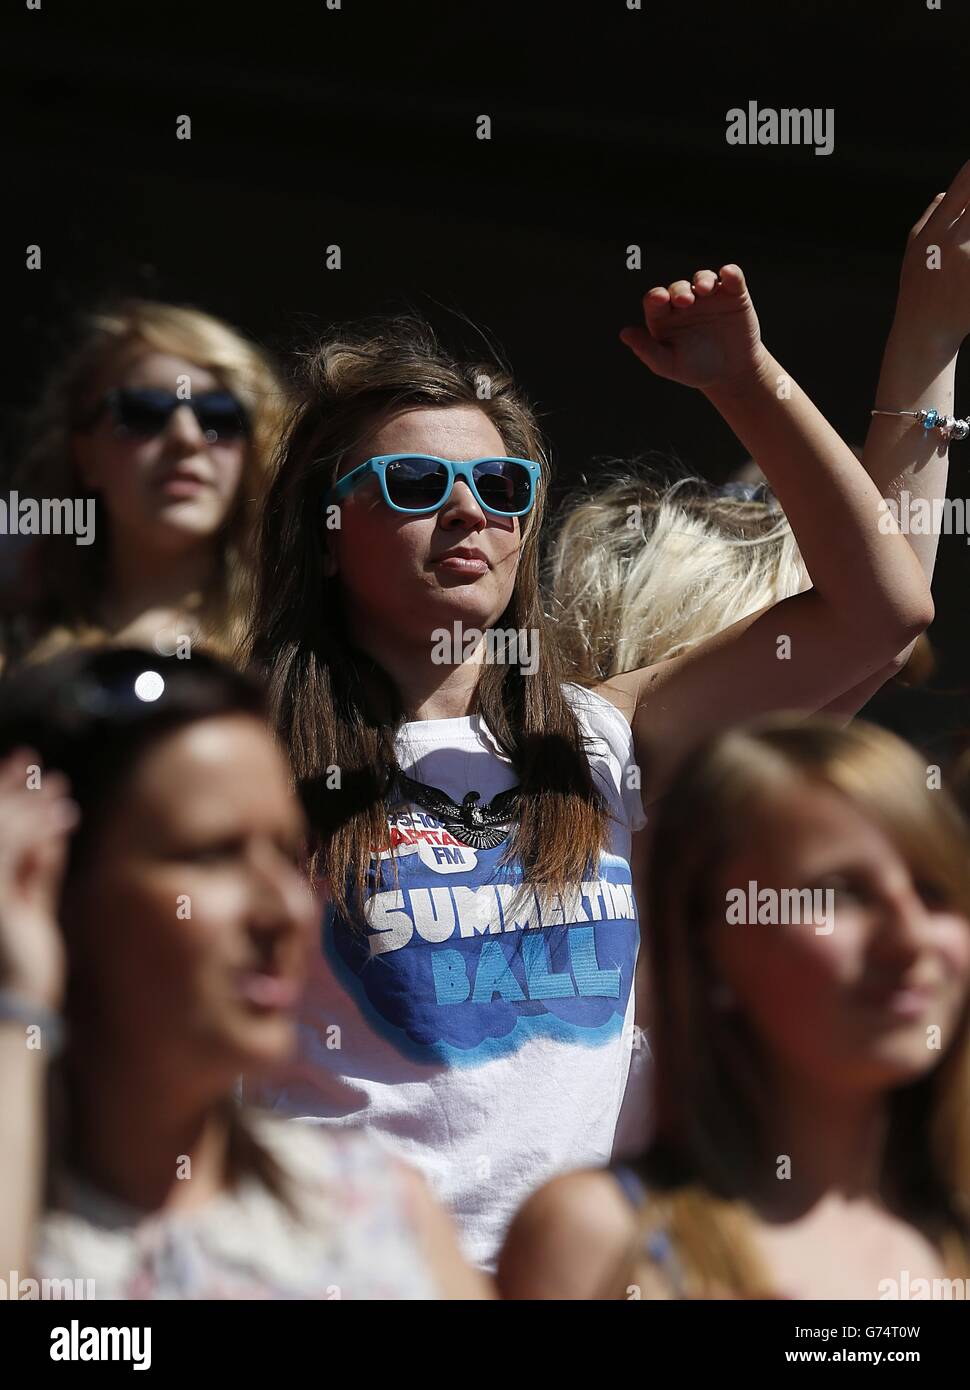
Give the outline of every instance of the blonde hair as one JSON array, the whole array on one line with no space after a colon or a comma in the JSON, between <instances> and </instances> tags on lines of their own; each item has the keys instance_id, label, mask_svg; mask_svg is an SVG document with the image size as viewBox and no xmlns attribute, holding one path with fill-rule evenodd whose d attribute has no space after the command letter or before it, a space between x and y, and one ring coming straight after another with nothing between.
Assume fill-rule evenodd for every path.
<instances>
[{"instance_id":1,"label":"blonde hair","mask_svg":"<svg viewBox=\"0 0 970 1390\"><path fill-rule=\"evenodd\" d=\"M197 618L209 649L223 656L236 653L251 600L254 533L273 455L287 411L287 391L267 355L228 324L196 308L131 298L85 318L80 343L50 380L35 417L18 482L39 497L88 497L72 459L71 439L96 392L104 390L121 364L150 350L182 357L211 372L246 408L253 426L236 498L219 535L216 574L198 604ZM4 634L4 651L11 664L50 655L66 646L104 641L100 607L105 581L106 536L102 527L90 546L64 545L58 536L41 536L31 548L25 610Z\"/></svg>"},{"instance_id":2,"label":"blonde hair","mask_svg":"<svg viewBox=\"0 0 970 1390\"><path fill-rule=\"evenodd\" d=\"M722 496L699 478L685 477L666 484L652 470L629 467L592 493L582 493L567 501L544 567L549 606L570 678L586 686L678 656L740 620L809 586L795 538L784 515L765 504Z\"/></svg>"},{"instance_id":3,"label":"blonde hair","mask_svg":"<svg viewBox=\"0 0 970 1390\"><path fill-rule=\"evenodd\" d=\"M710 739L686 760L660 807L653 829L646 915L656 1025L650 1037L656 1068L657 1132L642 1167L656 1195L642 1210L643 1236L664 1222L678 1254L689 1293L715 1287L753 1297L767 1292L767 1276L754 1248L749 1180L768 1162L771 1093L761 1047L737 1010L718 1010L712 995L716 977L705 937L719 872L750 839L752 820L774 794L806 780L844 795L893 840L916 874L939 885L945 901L970 921L970 840L964 823L945 790L927 790L924 759L886 730L859 722L846 727L822 717L797 722L775 716ZM970 1276L970 1001L968 997L952 1040L931 1072L891 1091L884 1169L906 1211L937 1244L951 1272Z\"/></svg>"}]
</instances>

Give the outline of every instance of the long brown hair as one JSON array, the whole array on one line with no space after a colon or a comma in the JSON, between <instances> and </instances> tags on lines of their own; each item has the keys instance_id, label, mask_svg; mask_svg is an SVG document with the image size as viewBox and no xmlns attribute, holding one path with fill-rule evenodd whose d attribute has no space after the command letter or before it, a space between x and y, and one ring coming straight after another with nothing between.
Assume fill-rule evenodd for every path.
<instances>
[{"instance_id":1,"label":"long brown hair","mask_svg":"<svg viewBox=\"0 0 970 1390\"><path fill-rule=\"evenodd\" d=\"M382 419L403 408L474 405L493 423L510 455L533 459L543 466L536 504L524 527L514 590L498 625L537 634L538 670L526 675L518 664L483 664L477 691L477 708L520 777L519 817L505 857L520 856L533 883L554 891L585 877L607 843L606 808L592 778L581 729L565 694L558 655L548 638L539 589L539 535L550 468L533 413L517 390L505 366L457 360L444 351L426 322L404 315L333 335L305 360L302 398L289 427L263 518L250 656L267 673L276 725L286 745L318 843L312 870L328 877L334 901L344 916L361 921L357 906L365 894L372 847L387 844L389 812L397 768L395 733L406 715L399 692L385 672L355 644L343 621L337 580L326 573L325 496L346 456ZM340 786L328 787L327 767L339 767Z\"/></svg>"},{"instance_id":2,"label":"long brown hair","mask_svg":"<svg viewBox=\"0 0 970 1390\"><path fill-rule=\"evenodd\" d=\"M253 427L234 504L217 538L217 560L212 581L201 596L196 615L208 649L227 657L237 652L250 606L256 524L273 454L286 414L286 388L265 353L225 322L194 308L131 298L86 316L81 325L77 345L52 375L28 431L28 441L17 479L19 486L36 497L89 498L72 459L71 437L90 405L91 394L113 368L148 350L183 357L212 372L246 407ZM25 562L30 574L24 596L25 610L4 625L4 653L10 665L47 656L77 642L98 643L106 639L99 610L106 580L107 528L97 527L92 545L68 545L58 536L39 536Z\"/></svg>"},{"instance_id":3,"label":"long brown hair","mask_svg":"<svg viewBox=\"0 0 970 1390\"><path fill-rule=\"evenodd\" d=\"M771 792L803 778L841 793L890 836L915 872L939 885L945 901L970 920L970 843L958 811L944 790L928 790L925 764L913 749L885 730L859 722L845 727L823 717L797 722L776 716L710 739L689 756L660 806L652 829L647 918L655 1023L650 1039L656 1067L657 1136L642 1166L656 1197L642 1214L647 1228L663 1219L676 1241L694 1291L713 1286L752 1296L768 1291L752 1243L744 1238L753 1228L745 1199L750 1175L764 1168L771 1108L770 1090L756 1041L738 1010L719 1010L711 994L716 977L705 940L719 873L750 836L752 818ZM954 1272L970 1273L970 1006L967 1000L955 1035L933 1071L892 1091L884 1172L909 1216L936 1241Z\"/></svg>"}]
</instances>

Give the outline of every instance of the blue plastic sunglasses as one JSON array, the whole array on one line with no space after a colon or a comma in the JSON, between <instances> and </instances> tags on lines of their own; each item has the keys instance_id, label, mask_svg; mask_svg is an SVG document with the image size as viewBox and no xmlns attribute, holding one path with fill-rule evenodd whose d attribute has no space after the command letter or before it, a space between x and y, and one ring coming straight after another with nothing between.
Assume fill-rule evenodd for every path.
<instances>
[{"instance_id":1,"label":"blue plastic sunglasses","mask_svg":"<svg viewBox=\"0 0 970 1390\"><path fill-rule=\"evenodd\" d=\"M491 515L509 517L525 516L534 505L536 484L541 472L540 465L528 460L506 457L484 458L467 462L458 462L421 454L388 454L373 457L352 470L333 485L325 499L326 503L339 502L373 473L378 477L384 502L395 512L412 515L433 513L441 509L450 497L456 478L461 478L468 486L482 510Z\"/></svg>"}]
</instances>

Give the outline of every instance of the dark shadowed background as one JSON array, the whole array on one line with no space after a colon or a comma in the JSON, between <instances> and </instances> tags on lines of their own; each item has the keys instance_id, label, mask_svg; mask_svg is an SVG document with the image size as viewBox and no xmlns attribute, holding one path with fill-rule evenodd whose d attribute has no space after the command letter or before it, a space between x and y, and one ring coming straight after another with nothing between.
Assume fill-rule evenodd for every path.
<instances>
[{"instance_id":1,"label":"dark shadowed background","mask_svg":"<svg viewBox=\"0 0 970 1390\"><path fill-rule=\"evenodd\" d=\"M8 0L0 62L6 113L4 262L11 274L2 397L5 466L15 459L22 421L79 308L123 292L193 303L224 316L278 352L343 318L403 307L423 311L455 347L482 348L481 332L503 349L544 416L561 487L596 469L596 458L661 450L719 481L745 453L702 397L651 376L617 340L649 286L737 259L748 276L767 344L850 442L863 441L907 229L970 154L970 16L965 0L892 0L730 4L595 0L570 5L359 0L187 3L183 0L42 0L39 10ZM970 664L965 637L970 558L967 536L942 537L932 637L942 659L931 690L883 694L868 712L932 745L970 722ZM726 112L754 100L762 107L834 108L835 149L826 157L807 147L728 146ZM970 496L970 441L953 446L951 495ZM970 414L968 354L958 372L957 413ZM42 246L42 271L24 270L26 245ZM643 271L626 269L628 245L642 247ZM491 117L492 140L476 139L478 116ZM327 270L326 247L340 246L342 268ZM177 118L191 116L191 140L176 139Z\"/></svg>"}]
</instances>

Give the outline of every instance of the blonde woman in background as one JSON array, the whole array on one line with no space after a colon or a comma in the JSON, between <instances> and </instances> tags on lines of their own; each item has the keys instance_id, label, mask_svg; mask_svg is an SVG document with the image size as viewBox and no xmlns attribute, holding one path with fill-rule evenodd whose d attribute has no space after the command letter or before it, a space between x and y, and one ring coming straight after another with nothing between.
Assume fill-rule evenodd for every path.
<instances>
[{"instance_id":1,"label":"blonde woman in background","mask_svg":"<svg viewBox=\"0 0 970 1390\"><path fill-rule=\"evenodd\" d=\"M573 680L591 686L621 673L680 656L745 617L811 587L793 533L784 515L766 501L716 489L699 478L683 477L669 483L651 468L627 468L591 494L567 504L547 560L546 579L556 633Z\"/></svg>"},{"instance_id":2,"label":"blonde woman in background","mask_svg":"<svg viewBox=\"0 0 970 1390\"><path fill-rule=\"evenodd\" d=\"M505 1297L576 1298L776 1297L845 1299L963 1297L970 1283L970 847L966 827L945 790L928 790L924 760L892 734L861 722L843 728L825 717L799 723L775 718L718 736L692 753L672 782L654 823L646 932L655 991L656 1133L637 1161L559 1177L530 1199L514 1223L499 1268ZM810 913L766 911L792 888L812 893ZM758 913L735 910L757 885Z\"/></svg>"},{"instance_id":3,"label":"blonde woman in background","mask_svg":"<svg viewBox=\"0 0 970 1390\"><path fill-rule=\"evenodd\" d=\"M89 319L82 341L48 385L18 481L22 497L94 500L94 542L80 545L72 535L39 536L26 557L22 599L4 621L3 654L8 667L47 656L74 643L118 642L143 644L170 655L198 640L223 656L234 652L250 603L251 541L270 460L285 414L285 391L267 356L229 325L197 309L132 299Z\"/></svg>"},{"instance_id":4,"label":"blonde woman in background","mask_svg":"<svg viewBox=\"0 0 970 1390\"><path fill-rule=\"evenodd\" d=\"M753 460L720 487L692 475L670 479L669 468L636 463L621 465L602 487L566 499L544 569L551 619L572 679L585 687L638 667L679 656L747 616L802 591L811 584L789 524ZM907 684L920 684L931 676L935 660L926 634L921 634L900 677Z\"/></svg>"}]
</instances>

